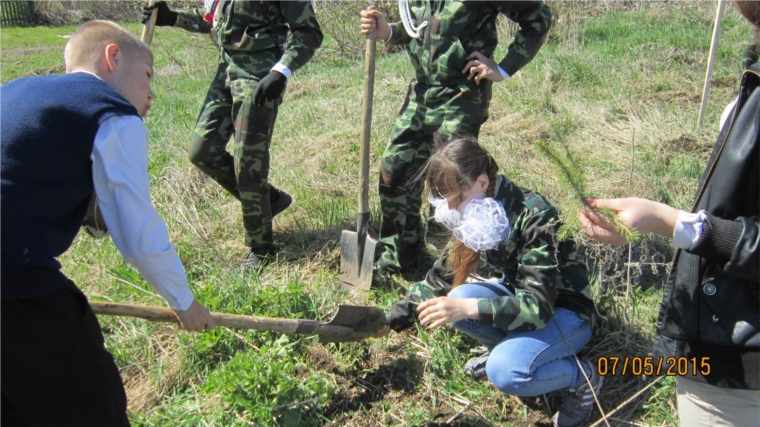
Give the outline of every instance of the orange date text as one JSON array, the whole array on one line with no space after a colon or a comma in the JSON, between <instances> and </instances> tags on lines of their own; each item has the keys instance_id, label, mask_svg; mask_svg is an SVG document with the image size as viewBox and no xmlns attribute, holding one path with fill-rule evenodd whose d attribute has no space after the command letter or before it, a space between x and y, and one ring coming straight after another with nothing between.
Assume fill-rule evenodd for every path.
<instances>
[{"instance_id":1,"label":"orange date text","mask_svg":"<svg viewBox=\"0 0 760 427\"><path fill-rule=\"evenodd\" d=\"M694 376L698 375L707 376L710 374L710 357L694 357L690 358L684 357L667 357L667 358L648 356L644 357L634 356L600 356L597 361L597 373L602 376L639 376L643 375L650 376Z\"/></svg>"}]
</instances>

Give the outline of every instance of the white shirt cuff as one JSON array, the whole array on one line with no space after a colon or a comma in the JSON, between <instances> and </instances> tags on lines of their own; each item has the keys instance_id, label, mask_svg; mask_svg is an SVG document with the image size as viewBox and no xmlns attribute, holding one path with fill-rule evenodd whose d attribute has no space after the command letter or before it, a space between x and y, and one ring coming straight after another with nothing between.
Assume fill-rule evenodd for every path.
<instances>
[{"instance_id":1,"label":"white shirt cuff","mask_svg":"<svg viewBox=\"0 0 760 427\"><path fill-rule=\"evenodd\" d=\"M706 214L704 210L695 213L691 213L684 211L679 211L678 218L674 228L673 238L671 244L673 247L680 249L687 249L695 244L703 232L703 224L706 219Z\"/></svg>"},{"instance_id":2,"label":"white shirt cuff","mask_svg":"<svg viewBox=\"0 0 760 427\"><path fill-rule=\"evenodd\" d=\"M393 27L391 26L389 26L390 32L389 30L389 35L386 40L383 40L384 43L386 43L391 40L391 39L393 35Z\"/></svg>"},{"instance_id":3,"label":"white shirt cuff","mask_svg":"<svg viewBox=\"0 0 760 427\"><path fill-rule=\"evenodd\" d=\"M497 66L499 71L505 80L509 78L510 78L510 76L501 66Z\"/></svg>"},{"instance_id":4,"label":"white shirt cuff","mask_svg":"<svg viewBox=\"0 0 760 427\"><path fill-rule=\"evenodd\" d=\"M286 66L281 63L278 62L273 66L271 70L274 71L280 72L282 74L288 79L291 77L292 73L290 69Z\"/></svg>"}]
</instances>

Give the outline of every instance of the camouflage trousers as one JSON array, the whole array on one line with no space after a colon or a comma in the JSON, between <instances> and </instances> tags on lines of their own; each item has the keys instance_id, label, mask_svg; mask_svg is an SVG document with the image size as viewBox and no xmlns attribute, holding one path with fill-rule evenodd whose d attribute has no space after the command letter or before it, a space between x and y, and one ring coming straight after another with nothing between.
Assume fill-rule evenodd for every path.
<instances>
[{"instance_id":1,"label":"camouflage trousers","mask_svg":"<svg viewBox=\"0 0 760 427\"><path fill-rule=\"evenodd\" d=\"M216 181L241 202L246 245L254 249L269 248L273 243L270 192L272 188L268 181L270 162L270 142L281 98L259 107L254 104L254 93L260 79L266 76L282 54L282 49L230 55L223 51L217 72L211 84L195 127L189 152L190 161L202 171ZM234 135L232 154L227 151L227 144Z\"/></svg>"},{"instance_id":2,"label":"camouflage trousers","mask_svg":"<svg viewBox=\"0 0 760 427\"><path fill-rule=\"evenodd\" d=\"M380 171L379 192L382 215L380 237L386 248L382 256L384 264L406 269L416 262L420 240L423 233L420 214L422 185L414 181L415 176L433 152L434 135L450 136L456 134L477 136L481 125L487 120L491 93L491 82L482 82L477 87L474 83L457 86L428 86L417 83L413 80L410 84L406 99L395 121L391 137L382 158Z\"/></svg>"}]
</instances>

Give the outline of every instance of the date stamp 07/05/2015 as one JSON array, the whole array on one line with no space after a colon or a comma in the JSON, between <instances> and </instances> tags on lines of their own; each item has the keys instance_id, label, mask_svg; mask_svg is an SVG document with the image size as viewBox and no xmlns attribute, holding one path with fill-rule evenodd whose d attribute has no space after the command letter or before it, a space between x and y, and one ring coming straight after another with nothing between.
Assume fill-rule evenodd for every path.
<instances>
[{"instance_id":1,"label":"date stamp 07/05/2015","mask_svg":"<svg viewBox=\"0 0 760 427\"><path fill-rule=\"evenodd\" d=\"M666 357L668 358L649 356L644 357L634 356L602 356L597 359L596 367L598 375L605 376L624 376L628 375L633 376L658 376L662 375L669 376L694 376L698 375L707 376L710 374L710 357Z\"/></svg>"}]
</instances>

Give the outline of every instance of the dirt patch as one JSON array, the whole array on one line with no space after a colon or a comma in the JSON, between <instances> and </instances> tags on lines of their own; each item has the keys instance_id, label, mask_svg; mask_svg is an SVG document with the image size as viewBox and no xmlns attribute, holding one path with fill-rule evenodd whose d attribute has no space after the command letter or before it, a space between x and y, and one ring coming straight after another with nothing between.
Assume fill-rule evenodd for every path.
<instances>
[{"instance_id":1,"label":"dirt patch","mask_svg":"<svg viewBox=\"0 0 760 427\"><path fill-rule=\"evenodd\" d=\"M705 152L710 150L712 146L703 144L694 137L686 135L682 135L678 137L664 142L665 147L668 151L685 154L686 153L692 153Z\"/></svg>"},{"instance_id":2,"label":"dirt patch","mask_svg":"<svg viewBox=\"0 0 760 427\"><path fill-rule=\"evenodd\" d=\"M335 363L334 356L323 346L313 346L307 348L308 355L308 359L311 369L317 368L320 370L324 370L335 373L339 371L339 366Z\"/></svg>"},{"instance_id":3,"label":"dirt patch","mask_svg":"<svg viewBox=\"0 0 760 427\"><path fill-rule=\"evenodd\" d=\"M645 95L641 99L645 101L664 102L680 104L685 102L689 105L696 105L700 103L700 95L696 93L689 93L677 90L668 90L666 91L658 92Z\"/></svg>"},{"instance_id":4,"label":"dirt patch","mask_svg":"<svg viewBox=\"0 0 760 427\"><path fill-rule=\"evenodd\" d=\"M284 102L287 102L299 99L315 89L320 89L333 90L341 87L341 82L333 80L323 79L317 82L300 80L289 83L285 95Z\"/></svg>"},{"instance_id":5,"label":"dirt patch","mask_svg":"<svg viewBox=\"0 0 760 427\"><path fill-rule=\"evenodd\" d=\"M158 69L158 74L162 76L173 76L181 74L184 72L182 66L174 62L172 62L167 65L159 70Z\"/></svg>"},{"instance_id":6,"label":"dirt patch","mask_svg":"<svg viewBox=\"0 0 760 427\"><path fill-rule=\"evenodd\" d=\"M176 333L168 331L153 336L150 343L155 346L155 350L162 353L157 360L162 366L160 380L152 378L139 366L131 365L121 372L128 400L129 411L142 412L154 406L160 395L166 390L172 387L177 379L181 365L176 355L176 351L170 349L177 349L176 342L178 338Z\"/></svg>"},{"instance_id":7,"label":"dirt patch","mask_svg":"<svg viewBox=\"0 0 760 427\"><path fill-rule=\"evenodd\" d=\"M738 87L738 82L736 77L730 77L711 77L711 84L717 87Z\"/></svg>"}]
</instances>

